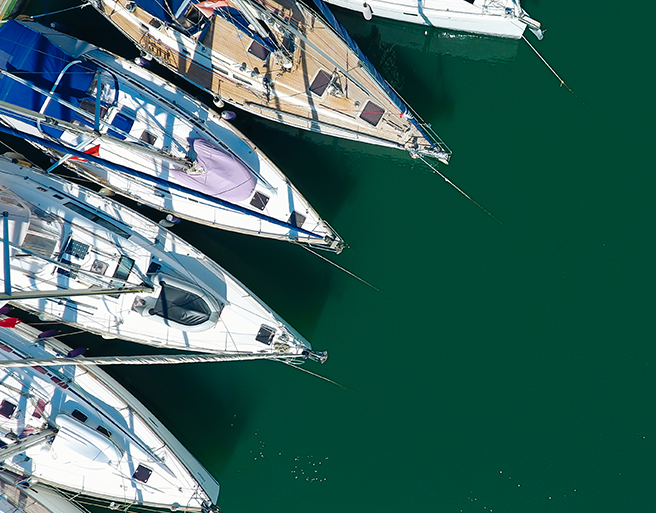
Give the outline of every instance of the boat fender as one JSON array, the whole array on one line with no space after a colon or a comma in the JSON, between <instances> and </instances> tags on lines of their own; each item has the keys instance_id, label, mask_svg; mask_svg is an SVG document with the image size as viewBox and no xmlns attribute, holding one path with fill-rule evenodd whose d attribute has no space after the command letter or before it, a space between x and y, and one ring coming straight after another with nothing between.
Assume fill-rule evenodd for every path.
<instances>
[{"instance_id":1,"label":"boat fender","mask_svg":"<svg viewBox=\"0 0 656 513\"><path fill-rule=\"evenodd\" d=\"M150 67L151 61L141 56L139 56L134 59L134 63L140 67L148 69Z\"/></svg>"},{"instance_id":2,"label":"boat fender","mask_svg":"<svg viewBox=\"0 0 656 513\"><path fill-rule=\"evenodd\" d=\"M370 21L372 18L373 12L371 7L368 3L364 2L362 8L362 13L365 20Z\"/></svg>"},{"instance_id":3,"label":"boat fender","mask_svg":"<svg viewBox=\"0 0 656 513\"><path fill-rule=\"evenodd\" d=\"M49 27L60 32L67 33L68 31L67 27L64 25L58 22L51 22Z\"/></svg>"},{"instance_id":4,"label":"boat fender","mask_svg":"<svg viewBox=\"0 0 656 513\"><path fill-rule=\"evenodd\" d=\"M170 228L180 223L181 219L171 214L167 214L166 218L159 221L158 225L162 226L166 228Z\"/></svg>"},{"instance_id":5,"label":"boat fender","mask_svg":"<svg viewBox=\"0 0 656 513\"><path fill-rule=\"evenodd\" d=\"M111 197L115 195L115 193L112 189L105 187L104 187L100 189L99 194L100 194L105 197Z\"/></svg>"},{"instance_id":6,"label":"boat fender","mask_svg":"<svg viewBox=\"0 0 656 513\"><path fill-rule=\"evenodd\" d=\"M221 97L217 95L213 97L213 101L214 105L218 108L223 108L225 104Z\"/></svg>"},{"instance_id":7,"label":"boat fender","mask_svg":"<svg viewBox=\"0 0 656 513\"><path fill-rule=\"evenodd\" d=\"M221 112L221 118L224 120L229 121L233 120L237 117L235 112L229 110L225 110Z\"/></svg>"}]
</instances>

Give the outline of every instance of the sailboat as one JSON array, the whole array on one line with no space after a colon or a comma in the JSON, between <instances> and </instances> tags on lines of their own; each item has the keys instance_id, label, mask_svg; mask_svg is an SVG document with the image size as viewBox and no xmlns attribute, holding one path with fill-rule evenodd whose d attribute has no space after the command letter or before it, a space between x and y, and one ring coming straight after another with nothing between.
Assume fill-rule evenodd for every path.
<instances>
[{"instance_id":1,"label":"sailboat","mask_svg":"<svg viewBox=\"0 0 656 513\"><path fill-rule=\"evenodd\" d=\"M75 184L27 166L25 162L3 156L0 160L0 229L3 251L2 278L5 292L0 299L40 316L44 320L61 322L109 338L118 338L152 346L248 358L256 357L282 360L325 359L327 355L312 350L308 342L235 278L208 257L163 227L118 203Z\"/></svg>"},{"instance_id":2,"label":"sailboat","mask_svg":"<svg viewBox=\"0 0 656 513\"><path fill-rule=\"evenodd\" d=\"M519 0L365 0L324 0L329 4L355 11L361 12L366 20L371 20L374 16L406 22L458 31L517 39L521 38L526 28L535 34L538 39L544 38L540 22L532 18L522 7Z\"/></svg>"},{"instance_id":3,"label":"sailboat","mask_svg":"<svg viewBox=\"0 0 656 513\"><path fill-rule=\"evenodd\" d=\"M297 128L337 137L405 150L415 157L432 157L448 164L451 152L429 125L423 122L380 75L321 0L313 0L322 16L297 0L92 0L91 4L138 46L147 60L153 58L199 87L211 93L217 106L227 102L256 115Z\"/></svg>"},{"instance_id":4,"label":"sailboat","mask_svg":"<svg viewBox=\"0 0 656 513\"><path fill-rule=\"evenodd\" d=\"M284 174L259 150L227 121L178 88L145 69L98 48L34 22L9 20L0 27L0 93L0 119L5 125L2 129L25 139L49 153L56 160L50 170L62 164L105 188L167 213L171 216L242 233L288 241L340 253L345 242L318 214Z\"/></svg>"},{"instance_id":5,"label":"sailboat","mask_svg":"<svg viewBox=\"0 0 656 513\"><path fill-rule=\"evenodd\" d=\"M22 478L21 485L27 489L33 484L39 482L107 506L111 509L126 509L131 505L175 511L219 512L215 505L219 492L219 484L213 477L147 409L106 373L94 366L66 366L66 360L75 352L57 340L27 324L19 323L12 328L0 327L0 458L5 469ZM45 356L58 358L59 365L12 368L8 366ZM17 321L2 315L1 320Z\"/></svg>"}]
</instances>

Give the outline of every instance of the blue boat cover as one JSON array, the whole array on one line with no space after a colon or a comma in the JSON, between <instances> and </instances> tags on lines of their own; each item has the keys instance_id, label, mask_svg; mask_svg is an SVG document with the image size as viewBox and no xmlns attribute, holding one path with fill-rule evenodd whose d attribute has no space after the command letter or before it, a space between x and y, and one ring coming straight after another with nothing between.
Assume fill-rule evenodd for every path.
<instances>
[{"instance_id":1,"label":"blue boat cover","mask_svg":"<svg viewBox=\"0 0 656 513\"><path fill-rule=\"evenodd\" d=\"M42 89L50 91L62 71L73 61L72 57L64 52L40 33L14 20L9 20L0 27L0 68L1 68ZM55 95L77 107L83 99L88 97L88 90L94 79L97 68L93 63L75 63L68 68L55 89ZM31 110L40 111L48 97L4 75L0 80L0 100ZM52 99L43 113L60 120L69 121L75 119L90 124L69 108ZM53 136L61 136L61 130L45 130Z\"/></svg>"}]
</instances>

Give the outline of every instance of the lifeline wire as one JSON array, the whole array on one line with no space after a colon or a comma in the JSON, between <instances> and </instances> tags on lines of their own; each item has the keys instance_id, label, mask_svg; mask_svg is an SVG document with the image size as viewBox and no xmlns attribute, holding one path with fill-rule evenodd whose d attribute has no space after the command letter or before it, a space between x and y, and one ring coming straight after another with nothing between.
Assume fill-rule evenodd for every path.
<instances>
[{"instance_id":1,"label":"lifeline wire","mask_svg":"<svg viewBox=\"0 0 656 513\"><path fill-rule=\"evenodd\" d=\"M54 15L57 14L71 10L84 8L90 5L89 3L84 3L84 4L67 8L57 11L42 14L38 15L30 16L34 19L46 16Z\"/></svg>"}]
</instances>

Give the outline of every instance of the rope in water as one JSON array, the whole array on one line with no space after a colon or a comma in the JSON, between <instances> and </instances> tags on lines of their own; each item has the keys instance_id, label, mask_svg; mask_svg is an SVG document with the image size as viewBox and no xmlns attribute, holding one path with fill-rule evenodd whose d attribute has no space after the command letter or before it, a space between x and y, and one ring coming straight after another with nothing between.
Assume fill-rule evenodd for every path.
<instances>
[{"instance_id":1,"label":"rope in water","mask_svg":"<svg viewBox=\"0 0 656 513\"><path fill-rule=\"evenodd\" d=\"M559 81L562 88L563 86L579 100L586 108L590 108L572 89L569 85L565 83L563 79L559 76L550 64L542 56L532 44L528 41L524 35L522 35L522 38L533 51L547 67L552 73Z\"/></svg>"},{"instance_id":2,"label":"rope in water","mask_svg":"<svg viewBox=\"0 0 656 513\"><path fill-rule=\"evenodd\" d=\"M278 360L274 358L273 360L280 361L285 364L316 377L335 385L341 388L355 393L354 391L344 386L337 382L326 377L316 373L294 364L286 360Z\"/></svg>"},{"instance_id":3,"label":"rope in water","mask_svg":"<svg viewBox=\"0 0 656 513\"><path fill-rule=\"evenodd\" d=\"M435 167L428 162L423 156L417 154L417 158L423 161L433 172L437 174L445 180L445 182L452 186L456 190L471 202L491 217L501 225L505 227L506 226L504 223L488 210L466 193Z\"/></svg>"},{"instance_id":4,"label":"rope in water","mask_svg":"<svg viewBox=\"0 0 656 513\"><path fill-rule=\"evenodd\" d=\"M329 263L339 269L379 292L381 292L381 290L365 280L356 275L350 271L339 265L329 259L318 253L314 251L306 245L300 245L305 249L315 255Z\"/></svg>"}]
</instances>

